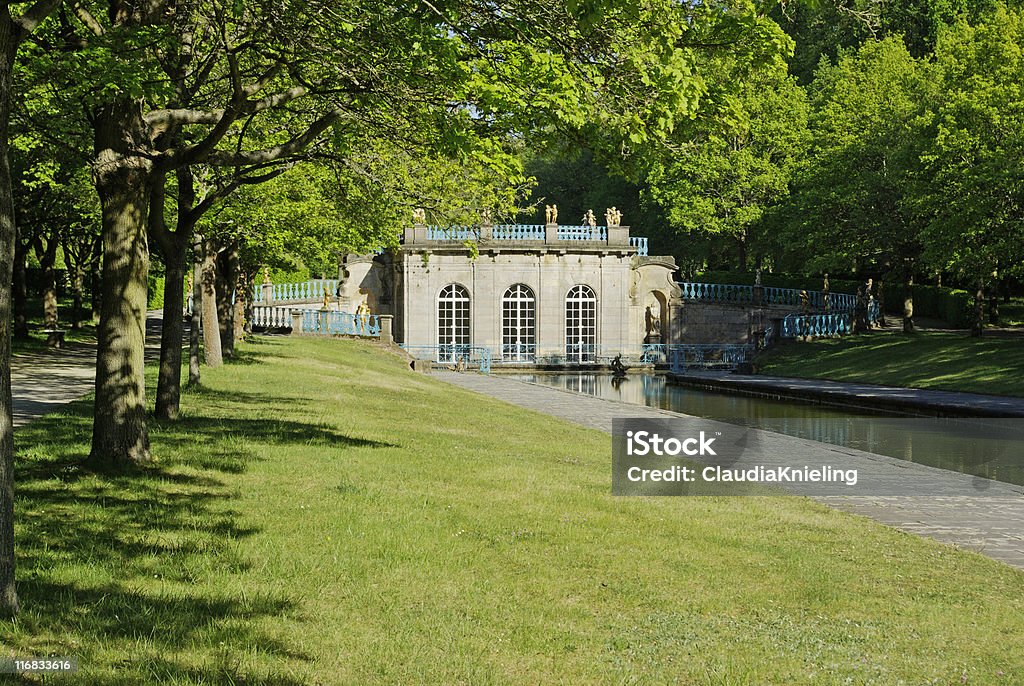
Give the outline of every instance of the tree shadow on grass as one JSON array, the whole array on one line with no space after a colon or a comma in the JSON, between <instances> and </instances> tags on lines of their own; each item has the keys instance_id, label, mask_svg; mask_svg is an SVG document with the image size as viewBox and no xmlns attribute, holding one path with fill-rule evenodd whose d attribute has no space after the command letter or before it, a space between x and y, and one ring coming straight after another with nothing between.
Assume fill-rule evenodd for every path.
<instances>
[{"instance_id":1,"label":"tree shadow on grass","mask_svg":"<svg viewBox=\"0 0 1024 686\"><path fill-rule=\"evenodd\" d=\"M348 436L327 425L228 417L189 417L157 427L153 434L155 451L169 458L154 467L127 473L94 473L80 467L89 445L91 402L80 402L19 430L17 477L17 544L20 597L24 609L15 625L0 624L6 648L20 655L63 654L82 658L81 670L71 681L100 684L159 683L303 684L290 674L306 671L310 658L258 627L278 618L303 621L297 601L275 590L261 591L251 576L253 563L241 542L261 531L245 525L231 503L236 496L230 475L243 472L257 458L249 445L383 447L389 444ZM254 651L264 663L285 665L247 674ZM180 471L181 464L199 469Z\"/></svg>"}]
</instances>

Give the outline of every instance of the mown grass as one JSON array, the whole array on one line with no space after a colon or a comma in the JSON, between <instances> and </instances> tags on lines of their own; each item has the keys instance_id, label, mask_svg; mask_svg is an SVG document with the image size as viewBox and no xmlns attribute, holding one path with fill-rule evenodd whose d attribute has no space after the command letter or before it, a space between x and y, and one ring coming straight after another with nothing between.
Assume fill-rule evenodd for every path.
<instances>
[{"instance_id":1,"label":"mown grass","mask_svg":"<svg viewBox=\"0 0 1024 686\"><path fill-rule=\"evenodd\" d=\"M79 467L89 445L88 403L82 402L19 432L17 527L22 615L2 628L6 653L78 656L82 671L53 683L160 684L897 684L1019 684L1024 677L1024 572L800 499L742 498L611 498L609 436L484 398L407 371L402 361L363 342L267 338L246 347L242 361L204 374L204 389L186 395L181 422L153 425L152 439L159 466L136 475L96 475Z\"/></svg>"},{"instance_id":2,"label":"mown grass","mask_svg":"<svg viewBox=\"0 0 1024 686\"><path fill-rule=\"evenodd\" d=\"M966 333L924 332L909 335L893 332L874 332L870 334L833 339L822 339L778 346L759 356L758 371L767 375L826 379L897 386L1017 396L1024 396L1024 331L1021 337L995 337L970 338Z\"/></svg>"},{"instance_id":3,"label":"mown grass","mask_svg":"<svg viewBox=\"0 0 1024 686\"><path fill-rule=\"evenodd\" d=\"M1006 326L1024 326L1024 298L1013 298L1008 302L1000 301L999 305L1000 317L1000 324Z\"/></svg>"}]
</instances>

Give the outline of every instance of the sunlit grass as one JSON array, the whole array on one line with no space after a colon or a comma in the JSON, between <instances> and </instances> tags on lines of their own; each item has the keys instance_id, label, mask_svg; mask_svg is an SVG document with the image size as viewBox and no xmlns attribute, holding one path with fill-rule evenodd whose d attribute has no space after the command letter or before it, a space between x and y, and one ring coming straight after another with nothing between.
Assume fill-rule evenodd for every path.
<instances>
[{"instance_id":1,"label":"sunlit grass","mask_svg":"<svg viewBox=\"0 0 1024 686\"><path fill-rule=\"evenodd\" d=\"M962 683L1015 684L1023 680L1024 610L1024 572L798 499L734 498L611 498L609 436L478 396L407 371L401 359L365 343L277 338L247 345L242 362L204 373L204 389L186 394L181 422L152 425L157 468L133 475L92 474L79 467L91 435L87 402L29 426L19 434L17 536L22 616L1 628L6 653L77 656L82 670L59 684L539 684L543 683L828 684Z\"/></svg>"},{"instance_id":2,"label":"sunlit grass","mask_svg":"<svg viewBox=\"0 0 1024 686\"><path fill-rule=\"evenodd\" d=\"M827 379L921 388L930 388L1005 395L1024 395L1024 331L1020 338L996 337L971 338L964 333L922 332L910 335L892 332L875 332L870 334L836 339L822 339L778 346L759 357L759 372L770 375Z\"/></svg>"}]
</instances>

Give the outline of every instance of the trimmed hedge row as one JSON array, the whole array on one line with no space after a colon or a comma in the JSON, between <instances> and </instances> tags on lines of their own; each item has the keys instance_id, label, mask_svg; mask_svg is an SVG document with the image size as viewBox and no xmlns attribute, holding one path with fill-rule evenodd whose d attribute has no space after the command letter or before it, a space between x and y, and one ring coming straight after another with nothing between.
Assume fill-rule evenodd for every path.
<instances>
[{"instance_id":1,"label":"trimmed hedge row","mask_svg":"<svg viewBox=\"0 0 1024 686\"><path fill-rule=\"evenodd\" d=\"M915 315L944 321L953 327L968 328L973 317L973 295L964 290L926 285L914 285L913 292ZM821 291L824 279L795 275L762 273L762 285L769 287L814 290ZM694 280L700 282L726 284L754 285L755 273L713 271L698 275ZM902 314L903 284L896 282L885 282L883 292L887 313ZM843 293L855 294L862 282L830 278L830 292Z\"/></svg>"},{"instance_id":2,"label":"trimmed hedge row","mask_svg":"<svg viewBox=\"0 0 1024 686\"><path fill-rule=\"evenodd\" d=\"M164 301L164 289L165 277L149 274L148 277L147 306L147 310L162 309Z\"/></svg>"}]
</instances>

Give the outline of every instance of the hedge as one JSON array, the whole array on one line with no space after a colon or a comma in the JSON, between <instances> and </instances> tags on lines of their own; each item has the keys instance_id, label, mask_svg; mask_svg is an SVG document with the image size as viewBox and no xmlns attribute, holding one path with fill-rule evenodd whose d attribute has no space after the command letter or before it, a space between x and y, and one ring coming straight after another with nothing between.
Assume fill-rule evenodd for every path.
<instances>
[{"instance_id":1,"label":"hedge","mask_svg":"<svg viewBox=\"0 0 1024 686\"><path fill-rule=\"evenodd\" d=\"M165 277L149 274L148 277L147 310L162 309L164 301L164 289Z\"/></svg>"}]
</instances>

